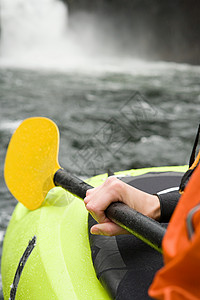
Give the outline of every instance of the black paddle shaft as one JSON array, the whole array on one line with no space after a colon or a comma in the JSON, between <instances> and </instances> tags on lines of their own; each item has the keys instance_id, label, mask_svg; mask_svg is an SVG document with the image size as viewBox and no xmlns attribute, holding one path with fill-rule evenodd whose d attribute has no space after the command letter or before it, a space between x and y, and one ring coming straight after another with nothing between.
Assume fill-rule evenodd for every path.
<instances>
[{"instance_id":1,"label":"black paddle shaft","mask_svg":"<svg viewBox=\"0 0 200 300\"><path fill-rule=\"evenodd\" d=\"M118 202L114 202L108 207L105 212L108 218L137 237L142 240L149 245L157 250L157 251L162 252L161 244L166 231L166 229L161 226L160 223L142 214L127 206L126 204ZM54 176L54 182L56 186L60 186L70 192L83 199L85 198L87 190L93 188L93 187L75 176L71 175L63 169L59 169Z\"/></svg>"}]
</instances>

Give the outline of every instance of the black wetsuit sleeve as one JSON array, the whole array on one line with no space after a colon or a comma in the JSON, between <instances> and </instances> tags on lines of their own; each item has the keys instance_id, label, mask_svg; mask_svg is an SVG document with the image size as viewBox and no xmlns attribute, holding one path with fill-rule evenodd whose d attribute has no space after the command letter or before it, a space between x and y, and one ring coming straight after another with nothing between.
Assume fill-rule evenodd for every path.
<instances>
[{"instance_id":1,"label":"black wetsuit sleeve","mask_svg":"<svg viewBox=\"0 0 200 300\"><path fill-rule=\"evenodd\" d=\"M179 191L173 191L171 192L170 192L162 194L157 194L158 197L160 202L161 213L160 222L166 223L169 222L170 219L177 204L180 198L180 194Z\"/></svg>"}]
</instances>

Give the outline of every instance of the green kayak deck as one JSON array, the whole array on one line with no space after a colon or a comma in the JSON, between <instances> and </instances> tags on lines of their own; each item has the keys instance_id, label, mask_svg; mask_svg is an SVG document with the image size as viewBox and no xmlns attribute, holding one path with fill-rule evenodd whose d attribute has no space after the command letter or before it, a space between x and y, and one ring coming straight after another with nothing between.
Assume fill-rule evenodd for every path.
<instances>
[{"instance_id":1,"label":"green kayak deck","mask_svg":"<svg viewBox=\"0 0 200 300\"><path fill-rule=\"evenodd\" d=\"M2 275L3 291L5 299L9 299L11 287L21 258L30 240L36 235L36 245L28 258L20 277L15 299L26 300L30 299L33 300L62 300L66 299L73 300L79 299L84 300L95 300L93 299L103 300L110 299L108 294L99 281L96 276L91 257L91 252L88 235L88 214L82 201L76 197L59 187L54 187L48 194L42 207L36 210L31 211L26 208L19 202L14 211L6 233L3 246L2 263ZM168 171L183 172L187 169L186 165L176 167L164 167L133 170L116 173L121 176L137 176L150 172L164 172ZM107 178L107 174L103 174L92 178L86 181L93 186L98 186Z\"/></svg>"}]
</instances>

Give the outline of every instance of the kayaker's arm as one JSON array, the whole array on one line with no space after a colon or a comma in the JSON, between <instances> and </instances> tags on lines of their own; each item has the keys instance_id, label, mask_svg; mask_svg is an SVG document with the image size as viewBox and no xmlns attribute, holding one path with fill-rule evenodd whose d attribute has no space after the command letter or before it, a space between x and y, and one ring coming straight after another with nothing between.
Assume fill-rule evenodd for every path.
<instances>
[{"instance_id":1,"label":"kayaker's arm","mask_svg":"<svg viewBox=\"0 0 200 300\"><path fill-rule=\"evenodd\" d=\"M157 196L146 193L131 186L114 177L109 177L102 185L96 188L88 190L86 194L86 198L84 200L86 207L99 224L95 225L91 228L91 233L95 234L112 235L124 234L128 232L112 222L105 216L105 211L109 205L113 202L122 202L141 213L156 220L160 220L160 204L159 200Z\"/></svg>"}]
</instances>

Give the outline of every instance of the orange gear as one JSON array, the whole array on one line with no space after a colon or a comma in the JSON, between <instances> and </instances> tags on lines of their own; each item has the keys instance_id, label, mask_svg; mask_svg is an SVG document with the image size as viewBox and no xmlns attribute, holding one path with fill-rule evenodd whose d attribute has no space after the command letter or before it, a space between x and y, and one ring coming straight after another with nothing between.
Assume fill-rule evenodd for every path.
<instances>
[{"instance_id":1,"label":"orange gear","mask_svg":"<svg viewBox=\"0 0 200 300\"><path fill-rule=\"evenodd\" d=\"M188 183L182 196L175 210L170 222L165 236L163 240L163 252L165 265L162 269L158 271L149 290L149 295L155 299L170 300L200 300L200 165L198 164Z\"/></svg>"}]
</instances>

